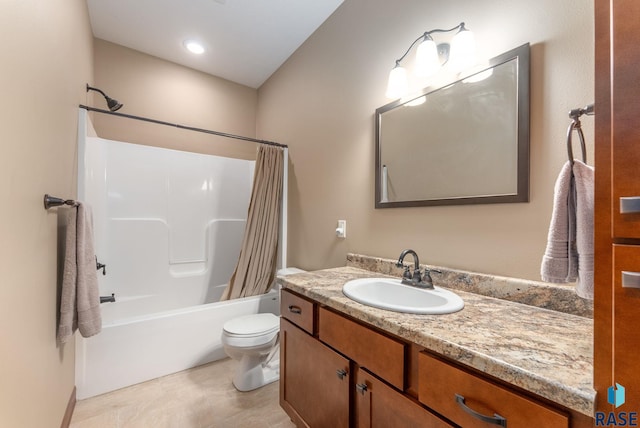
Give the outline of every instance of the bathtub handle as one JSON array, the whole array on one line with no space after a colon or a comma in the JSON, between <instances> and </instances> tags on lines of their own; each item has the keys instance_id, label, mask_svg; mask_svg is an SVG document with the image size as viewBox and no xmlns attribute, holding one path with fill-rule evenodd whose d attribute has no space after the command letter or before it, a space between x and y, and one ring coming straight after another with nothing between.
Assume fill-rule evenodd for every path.
<instances>
[{"instance_id":1,"label":"bathtub handle","mask_svg":"<svg viewBox=\"0 0 640 428\"><path fill-rule=\"evenodd\" d=\"M302 313L302 309L298 306L293 305L289 305L288 307L289 311L295 314L300 314Z\"/></svg>"}]
</instances>

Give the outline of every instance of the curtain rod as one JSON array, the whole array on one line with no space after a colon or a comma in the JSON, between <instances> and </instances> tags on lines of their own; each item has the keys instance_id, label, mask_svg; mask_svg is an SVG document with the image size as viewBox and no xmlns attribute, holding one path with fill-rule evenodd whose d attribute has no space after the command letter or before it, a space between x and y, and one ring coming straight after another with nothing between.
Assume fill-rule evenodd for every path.
<instances>
[{"instance_id":1,"label":"curtain rod","mask_svg":"<svg viewBox=\"0 0 640 428\"><path fill-rule=\"evenodd\" d=\"M257 143L285 148L289 148L287 145L274 142L247 137L199 128L182 125L154 119L138 116L101 109L80 104L79 107L89 111L101 113L132 119L158 124L175 127L181 129L189 130L209 134L235 139Z\"/></svg>"}]
</instances>

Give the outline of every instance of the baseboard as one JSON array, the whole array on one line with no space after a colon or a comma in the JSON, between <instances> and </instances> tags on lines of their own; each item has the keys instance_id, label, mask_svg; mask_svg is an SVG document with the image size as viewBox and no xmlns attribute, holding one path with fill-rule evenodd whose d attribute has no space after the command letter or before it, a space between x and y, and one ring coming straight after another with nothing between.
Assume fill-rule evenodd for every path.
<instances>
[{"instance_id":1,"label":"baseboard","mask_svg":"<svg viewBox=\"0 0 640 428\"><path fill-rule=\"evenodd\" d=\"M70 396L64 416L61 424L61 428L69 428L75 407L76 403L76 387L74 386Z\"/></svg>"}]
</instances>

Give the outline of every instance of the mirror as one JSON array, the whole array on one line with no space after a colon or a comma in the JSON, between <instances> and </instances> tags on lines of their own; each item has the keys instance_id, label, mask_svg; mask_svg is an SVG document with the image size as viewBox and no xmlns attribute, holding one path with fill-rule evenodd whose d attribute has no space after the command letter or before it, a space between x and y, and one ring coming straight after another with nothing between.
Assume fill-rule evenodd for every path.
<instances>
[{"instance_id":1,"label":"mirror","mask_svg":"<svg viewBox=\"0 0 640 428\"><path fill-rule=\"evenodd\" d=\"M427 87L422 93L409 100L398 100L376 109L376 151L375 208L498 203L527 202L529 195L529 43L491 59L487 68L455 79L438 87Z\"/></svg>"}]
</instances>

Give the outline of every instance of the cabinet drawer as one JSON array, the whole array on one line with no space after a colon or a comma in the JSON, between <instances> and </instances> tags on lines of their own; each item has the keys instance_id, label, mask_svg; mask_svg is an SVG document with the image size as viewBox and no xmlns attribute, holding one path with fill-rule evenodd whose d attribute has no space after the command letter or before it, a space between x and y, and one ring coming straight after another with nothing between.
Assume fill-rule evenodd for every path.
<instances>
[{"instance_id":1,"label":"cabinet drawer","mask_svg":"<svg viewBox=\"0 0 640 428\"><path fill-rule=\"evenodd\" d=\"M314 335L315 304L308 300L292 293L285 289L281 289L281 305L280 312L282 316L295 324L310 334Z\"/></svg>"},{"instance_id":2,"label":"cabinet drawer","mask_svg":"<svg viewBox=\"0 0 640 428\"><path fill-rule=\"evenodd\" d=\"M419 401L457 424L466 427L476 427L507 426L511 428L526 427L565 428L569 426L568 416L558 411L482 378L471 374L422 352L419 357Z\"/></svg>"},{"instance_id":3,"label":"cabinet drawer","mask_svg":"<svg viewBox=\"0 0 640 428\"><path fill-rule=\"evenodd\" d=\"M402 342L391 338L341 316L324 308L319 308L319 339L385 380L400 390L404 390L405 384L404 374L405 354L406 345Z\"/></svg>"}]
</instances>

